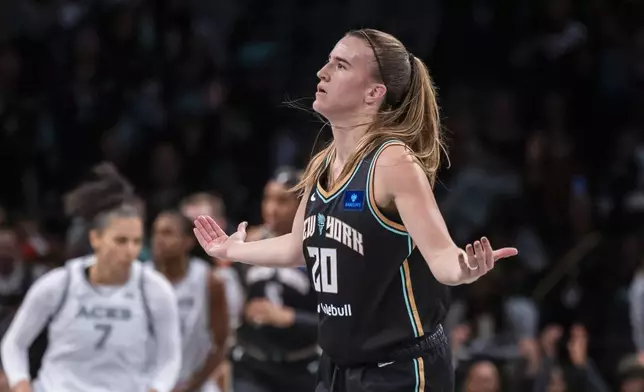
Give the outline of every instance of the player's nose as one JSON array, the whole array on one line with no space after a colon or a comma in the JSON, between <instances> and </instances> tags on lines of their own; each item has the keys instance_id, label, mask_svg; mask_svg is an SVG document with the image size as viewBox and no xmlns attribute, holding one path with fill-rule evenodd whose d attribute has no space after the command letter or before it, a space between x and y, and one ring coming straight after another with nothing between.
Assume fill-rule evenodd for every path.
<instances>
[{"instance_id":1,"label":"player's nose","mask_svg":"<svg viewBox=\"0 0 644 392\"><path fill-rule=\"evenodd\" d=\"M327 65L325 65L316 73L317 77L321 80L327 82L329 81L329 76L327 70Z\"/></svg>"},{"instance_id":2,"label":"player's nose","mask_svg":"<svg viewBox=\"0 0 644 392\"><path fill-rule=\"evenodd\" d=\"M128 246L127 250L128 256L131 259L135 259L139 256L140 250L141 249L140 245L134 243L130 243Z\"/></svg>"}]
</instances>

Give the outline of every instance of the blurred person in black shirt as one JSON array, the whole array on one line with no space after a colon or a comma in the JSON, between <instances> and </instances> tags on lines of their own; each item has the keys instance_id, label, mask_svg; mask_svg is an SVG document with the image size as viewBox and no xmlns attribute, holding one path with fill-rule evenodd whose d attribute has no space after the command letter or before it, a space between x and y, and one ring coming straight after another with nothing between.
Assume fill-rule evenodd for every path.
<instances>
[{"instance_id":1,"label":"blurred person in black shirt","mask_svg":"<svg viewBox=\"0 0 644 392\"><path fill-rule=\"evenodd\" d=\"M305 269L299 268L272 268L253 266L246 271L244 280L247 287L247 300L244 311L243 321L237 333L237 344L232 352L234 362L234 391L239 392L300 392L314 389L318 357L317 334L318 317L315 311L316 297ZM297 195L287 191L298 183L298 172L289 168L279 169L265 187L262 205L263 224L248 231L248 241L270 238L290 232L299 202Z\"/></svg>"}]
</instances>

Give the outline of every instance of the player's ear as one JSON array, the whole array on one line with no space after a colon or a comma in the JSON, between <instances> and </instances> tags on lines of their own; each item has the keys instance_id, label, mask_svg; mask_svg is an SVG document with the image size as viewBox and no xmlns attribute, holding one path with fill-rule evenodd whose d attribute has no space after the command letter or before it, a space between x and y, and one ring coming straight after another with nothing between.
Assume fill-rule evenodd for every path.
<instances>
[{"instance_id":1,"label":"player's ear","mask_svg":"<svg viewBox=\"0 0 644 392\"><path fill-rule=\"evenodd\" d=\"M97 229L91 229L89 233L89 241L92 248L95 252L99 250L101 246L102 242L102 231Z\"/></svg>"},{"instance_id":2,"label":"player's ear","mask_svg":"<svg viewBox=\"0 0 644 392\"><path fill-rule=\"evenodd\" d=\"M371 86L367 93L365 100L367 104L375 104L383 100L386 94L387 90L385 85L381 83L376 83Z\"/></svg>"}]
</instances>

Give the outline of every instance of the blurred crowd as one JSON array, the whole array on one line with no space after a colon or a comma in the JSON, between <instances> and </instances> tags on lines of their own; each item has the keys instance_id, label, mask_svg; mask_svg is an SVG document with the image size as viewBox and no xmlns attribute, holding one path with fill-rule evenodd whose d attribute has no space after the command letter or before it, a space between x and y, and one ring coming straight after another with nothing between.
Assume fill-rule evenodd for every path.
<instances>
[{"instance_id":1,"label":"blurred crowd","mask_svg":"<svg viewBox=\"0 0 644 392\"><path fill-rule=\"evenodd\" d=\"M641 2L622 0L425 0L324 2L228 0L23 0L0 3L0 226L0 335L31 282L45 270L63 263L69 250L69 223L63 213L61 196L85 177L90 166L104 159L113 162L135 184L144 201L148 220L197 191L220 195L210 212L232 229L239 220L262 223L261 205L264 183L274 170L284 164L300 168L329 133L314 116L291 106L309 107L316 83L315 73L336 41L350 28L375 27L397 35L416 56L426 60L439 88L452 164L441 172L435 192L452 235L459 245L485 233L494 244L516 246L521 253L476 284L455 288L446 326L450 332L460 391L487 392L534 389L540 391L644 391L644 122L644 7ZM234 310L243 314L241 298Z\"/></svg>"}]
</instances>

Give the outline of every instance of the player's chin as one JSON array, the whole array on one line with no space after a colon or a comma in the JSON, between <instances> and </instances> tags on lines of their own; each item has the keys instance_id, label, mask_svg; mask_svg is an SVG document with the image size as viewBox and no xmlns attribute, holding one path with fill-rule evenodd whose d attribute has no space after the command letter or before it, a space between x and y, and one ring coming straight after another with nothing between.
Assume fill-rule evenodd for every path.
<instances>
[{"instance_id":1,"label":"player's chin","mask_svg":"<svg viewBox=\"0 0 644 392\"><path fill-rule=\"evenodd\" d=\"M319 100L319 99L316 98L313 103L312 106L313 110L321 114L323 114L319 111L321 110L321 105L322 105Z\"/></svg>"},{"instance_id":2,"label":"player's chin","mask_svg":"<svg viewBox=\"0 0 644 392\"><path fill-rule=\"evenodd\" d=\"M329 113L330 109L331 109L328 104L327 99L328 101L328 97L324 96L320 96L320 92L316 94L316 98L313 103L312 107L314 111L315 111L321 115L324 116Z\"/></svg>"}]
</instances>

